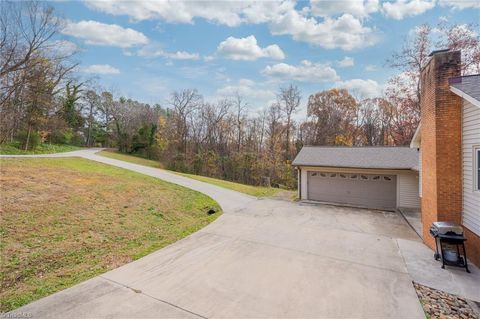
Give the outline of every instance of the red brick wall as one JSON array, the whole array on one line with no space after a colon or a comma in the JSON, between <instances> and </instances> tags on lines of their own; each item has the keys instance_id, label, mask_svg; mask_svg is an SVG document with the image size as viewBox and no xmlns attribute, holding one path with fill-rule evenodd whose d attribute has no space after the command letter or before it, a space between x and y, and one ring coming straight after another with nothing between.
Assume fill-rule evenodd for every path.
<instances>
[{"instance_id":1,"label":"red brick wall","mask_svg":"<svg viewBox=\"0 0 480 319\"><path fill-rule=\"evenodd\" d=\"M465 236L467 239L466 244L467 254L468 260L472 262L478 266L480 266L480 236L477 235L465 227L463 227Z\"/></svg>"},{"instance_id":2,"label":"red brick wall","mask_svg":"<svg viewBox=\"0 0 480 319\"><path fill-rule=\"evenodd\" d=\"M421 114L422 130L421 135L422 159L422 213L423 235L426 244L434 249L434 242L429 233L429 228L432 222L440 220L453 222L461 224L462 204L461 118L461 98L450 91L448 82L448 78L460 75L461 56L459 51L436 53L423 70L421 77Z\"/></svg>"}]
</instances>

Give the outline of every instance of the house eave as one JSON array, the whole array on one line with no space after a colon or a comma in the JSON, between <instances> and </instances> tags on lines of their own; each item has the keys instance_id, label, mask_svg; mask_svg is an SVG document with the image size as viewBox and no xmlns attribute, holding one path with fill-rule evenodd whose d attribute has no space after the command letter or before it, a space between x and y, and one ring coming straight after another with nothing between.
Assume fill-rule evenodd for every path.
<instances>
[{"instance_id":1,"label":"house eave","mask_svg":"<svg viewBox=\"0 0 480 319\"><path fill-rule=\"evenodd\" d=\"M420 148L421 142L421 123L420 123L417 128L415 132L411 142L410 144L410 148Z\"/></svg>"},{"instance_id":2,"label":"house eave","mask_svg":"<svg viewBox=\"0 0 480 319\"><path fill-rule=\"evenodd\" d=\"M450 91L452 91L452 92L466 100L472 104L480 108L480 101L479 101L471 96L462 91L457 88L453 86L450 86Z\"/></svg>"},{"instance_id":3,"label":"house eave","mask_svg":"<svg viewBox=\"0 0 480 319\"><path fill-rule=\"evenodd\" d=\"M408 168L402 167L404 168L386 167L370 167L340 166L325 165L311 164L296 164L292 166L299 167L313 167L318 168L339 169L349 169L370 170L377 170L396 171L419 171L414 168Z\"/></svg>"}]
</instances>

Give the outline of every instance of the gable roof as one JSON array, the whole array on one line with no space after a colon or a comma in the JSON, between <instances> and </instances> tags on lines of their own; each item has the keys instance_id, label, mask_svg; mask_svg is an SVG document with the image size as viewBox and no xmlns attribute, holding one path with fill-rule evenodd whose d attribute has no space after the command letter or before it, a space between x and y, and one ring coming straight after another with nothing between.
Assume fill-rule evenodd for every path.
<instances>
[{"instance_id":1,"label":"gable roof","mask_svg":"<svg viewBox=\"0 0 480 319\"><path fill-rule=\"evenodd\" d=\"M355 168L389 169L418 170L419 162L419 154L417 150L409 147L364 147L304 146L293 161L293 166L317 166L332 167Z\"/></svg>"},{"instance_id":2,"label":"gable roof","mask_svg":"<svg viewBox=\"0 0 480 319\"><path fill-rule=\"evenodd\" d=\"M460 96L480 108L480 74L476 74L478 75L474 75L455 77L449 78L450 90L454 93Z\"/></svg>"}]
</instances>

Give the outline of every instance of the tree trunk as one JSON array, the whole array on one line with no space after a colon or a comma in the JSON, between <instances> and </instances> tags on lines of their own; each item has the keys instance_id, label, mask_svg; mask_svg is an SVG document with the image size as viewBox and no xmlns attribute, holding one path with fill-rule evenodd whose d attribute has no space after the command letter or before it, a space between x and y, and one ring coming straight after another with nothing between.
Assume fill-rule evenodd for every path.
<instances>
[{"instance_id":1,"label":"tree trunk","mask_svg":"<svg viewBox=\"0 0 480 319\"><path fill-rule=\"evenodd\" d=\"M88 130L87 137L87 146L90 147L91 147L91 134L93 118L93 108L92 106L90 107L89 118Z\"/></svg>"},{"instance_id":2,"label":"tree trunk","mask_svg":"<svg viewBox=\"0 0 480 319\"><path fill-rule=\"evenodd\" d=\"M23 150L27 151L28 149L29 141L31 133L31 125L29 125L27 136L27 138L25 144L25 149Z\"/></svg>"},{"instance_id":3,"label":"tree trunk","mask_svg":"<svg viewBox=\"0 0 480 319\"><path fill-rule=\"evenodd\" d=\"M288 160L290 160L290 124L291 120L289 115L287 119L286 137L285 155L285 159Z\"/></svg>"}]
</instances>

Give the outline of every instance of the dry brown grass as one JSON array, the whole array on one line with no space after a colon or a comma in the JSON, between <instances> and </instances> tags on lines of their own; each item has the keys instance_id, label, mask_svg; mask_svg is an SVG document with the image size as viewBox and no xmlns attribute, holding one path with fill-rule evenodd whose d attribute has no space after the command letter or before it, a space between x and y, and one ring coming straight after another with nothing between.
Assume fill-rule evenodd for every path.
<instances>
[{"instance_id":1,"label":"dry brown grass","mask_svg":"<svg viewBox=\"0 0 480 319\"><path fill-rule=\"evenodd\" d=\"M131 261L176 241L201 228L216 218L218 214L207 215L208 207L220 208L213 200L202 194L140 174L81 159L2 159L0 166L0 218L1 253L0 276L0 311L7 311L82 281Z\"/></svg>"}]
</instances>

